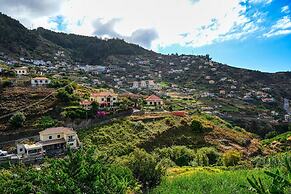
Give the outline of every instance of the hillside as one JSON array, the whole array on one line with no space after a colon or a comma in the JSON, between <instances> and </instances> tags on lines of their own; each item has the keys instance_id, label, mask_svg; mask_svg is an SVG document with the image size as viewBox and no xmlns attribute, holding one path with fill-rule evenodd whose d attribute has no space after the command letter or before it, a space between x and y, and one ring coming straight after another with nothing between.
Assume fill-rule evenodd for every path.
<instances>
[{"instance_id":1,"label":"hillside","mask_svg":"<svg viewBox=\"0 0 291 194\"><path fill-rule=\"evenodd\" d=\"M43 61L45 65L32 68L51 76L58 74L76 80L79 84L97 88L101 87L114 88L119 92L132 92L138 94L148 95L154 93L167 100L165 109L192 110L197 110L218 116L228 121L262 137L272 131L286 132L289 128L285 116L287 112L283 108L284 98L291 99L291 72L267 73L232 67L212 60L209 55L164 55L144 49L137 45L127 43L123 40L115 39L102 40L95 37L90 37L71 34L59 33L41 28L33 30L28 30L17 21L1 13L0 50L1 60L14 65L23 65L36 66L32 61L39 60ZM132 88L134 82L139 82L153 80L155 87ZM185 96L190 97L193 101L182 102ZM173 93L182 98L178 100L173 97ZM98 68L104 69L99 72Z\"/></svg>"},{"instance_id":2,"label":"hillside","mask_svg":"<svg viewBox=\"0 0 291 194\"><path fill-rule=\"evenodd\" d=\"M20 57L53 60L54 55L60 50L66 52L66 60L75 61L92 64L99 64L103 59L112 54L115 55L126 55L145 54L150 52L136 45L126 43L125 41L117 39L103 40L96 37L90 37L71 34L58 33L40 28L33 30L29 30L17 21L1 13L0 14L0 52L3 52L11 56Z\"/></svg>"},{"instance_id":3,"label":"hillside","mask_svg":"<svg viewBox=\"0 0 291 194\"><path fill-rule=\"evenodd\" d=\"M85 129L80 131L80 137L85 146L95 146L101 152L116 156L121 156L129 153L136 148L142 148L152 153L155 150L175 146L185 146L192 149L197 149L203 147L210 147L212 146L222 152L233 149L239 150L246 158L261 153L259 141L253 135L246 132L242 129L238 127L233 127L228 123L218 118L207 115L195 115L183 118L170 116L169 114L153 114L146 116L133 116L112 122L108 124L99 126L91 129ZM201 131L195 131L191 125L192 119L202 124L203 130Z\"/></svg>"}]
</instances>

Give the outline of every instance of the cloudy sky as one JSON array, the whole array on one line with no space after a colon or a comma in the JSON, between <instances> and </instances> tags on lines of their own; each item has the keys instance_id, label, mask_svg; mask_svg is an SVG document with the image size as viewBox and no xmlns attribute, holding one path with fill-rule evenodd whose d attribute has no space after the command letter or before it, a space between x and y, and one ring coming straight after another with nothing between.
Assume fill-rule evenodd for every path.
<instances>
[{"instance_id":1,"label":"cloudy sky","mask_svg":"<svg viewBox=\"0 0 291 194\"><path fill-rule=\"evenodd\" d=\"M215 60L235 66L270 72L279 71L291 71L291 0L0 0L0 11L18 20L27 27L31 29L42 27L57 31L108 38L113 37L121 38L161 53L210 54Z\"/></svg>"}]
</instances>

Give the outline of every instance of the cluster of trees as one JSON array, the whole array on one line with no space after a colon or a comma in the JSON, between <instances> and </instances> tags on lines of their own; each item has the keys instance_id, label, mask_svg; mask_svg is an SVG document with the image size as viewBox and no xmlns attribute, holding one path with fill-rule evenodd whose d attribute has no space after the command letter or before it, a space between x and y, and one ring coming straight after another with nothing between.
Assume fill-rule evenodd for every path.
<instances>
[{"instance_id":1,"label":"cluster of trees","mask_svg":"<svg viewBox=\"0 0 291 194\"><path fill-rule=\"evenodd\" d=\"M41 28L38 28L35 32L44 38L68 51L75 60L80 60L90 64L94 64L102 62L102 60L111 55L122 55L137 54L141 54L149 52L137 45L127 43L123 40L117 39L111 39L107 41L100 39L96 37L90 37L78 35L61 33L57 33L52 31Z\"/></svg>"},{"instance_id":2,"label":"cluster of trees","mask_svg":"<svg viewBox=\"0 0 291 194\"><path fill-rule=\"evenodd\" d=\"M225 153L221 154L214 148L212 147L204 147L196 150L190 149L184 146L172 146L174 147L170 147L159 149L155 149L154 152L158 157L159 158L166 159L166 160L170 166L210 166L215 165L234 166L238 164L241 159L241 153L237 151L233 150L226 151Z\"/></svg>"},{"instance_id":3,"label":"cluster of trees","mask_svg":"<svg viewBox=\"0 0 291 194\"><path fill-rule=\"evenodd\" d=\"M53 159L47 162L46 165L41 166L41 171L31 167L17 166L13 166L8 169L2 169L0 172L0 193L81 193L134 193L140 191L140 185L136 180L131 170L127 167L116 164L111 164L102 159L95 159L93 150L80 150L75 153L71 153L66 157L62 159Z\"/></svg>"}]
</instances>

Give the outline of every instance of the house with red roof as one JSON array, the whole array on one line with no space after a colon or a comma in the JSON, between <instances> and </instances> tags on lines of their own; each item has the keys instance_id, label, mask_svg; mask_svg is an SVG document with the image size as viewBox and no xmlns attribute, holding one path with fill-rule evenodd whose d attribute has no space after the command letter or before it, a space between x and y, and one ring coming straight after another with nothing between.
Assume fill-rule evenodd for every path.
<instances>
[{"instance_id":1,"label":"house with red roof","mask_svg":"<svg viewBox=\"0 0 291 194\"><path fill-rule=\"evenodd\" d=\"M96 93L91 93L90 100L90 101L95 102L99 104L99 106L112 106L116 103L118 102L118 95L112 92L100 92Z\"/></svg>"},{"instance_id":2,"label":"house with red roof","mask_svg":"<svg viewBox=\"0 0 291 194\"><path fill-rule=\"evenodd\" d=\"M163 100L159 97L155 95L150 95L152 96L148 96L145 100L147 104L147 105L152 106L162 106L163 104Z\"/></svg>"},{"instance_id":3,"label":"house with red roof","mask_svg":"<svg viewBox=\"0 0 291 194\"><path fill-rule=\"evenodd\" d=\"M83 101L79 101L81 102L79 103L82 108L86 110L90 110L92 107L92 101L86 100L81 100Z\"/></svg>"}]
</instances>

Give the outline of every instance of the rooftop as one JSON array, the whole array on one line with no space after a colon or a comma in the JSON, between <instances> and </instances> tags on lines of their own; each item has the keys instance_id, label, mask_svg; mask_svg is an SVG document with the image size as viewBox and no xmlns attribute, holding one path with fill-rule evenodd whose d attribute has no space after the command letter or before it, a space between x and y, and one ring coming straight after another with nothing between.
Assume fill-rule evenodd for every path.
<instances>
[{"instance_id":1,"label":"rooftop","mask_svg":"<svg viewBox=\"0 0 291 194\"><path fill-rule=\"evenodd\" d=\"M152 95L148 97L144 100L149 101L161 101L163 100L159 97L155 95Z\"/></svg>"},{"instance_id":2,"label":"rooftop","mask_svg":"<svg viewBox=\"0 0 291 194\"><path fill-rule=\"evenodd\" d=\"M55 127L53 128L48 128L44 130L39 132L39 133L43 135L46 134L62 133L72 133L76 132L72 129L74 128L62 127Z\"/></svg>"},{"instance_id":3,"label":"rooftop","mask_svg":"<svg viewBox=\"0 0 291 194\"><path fill-rule=\"evenodd\" d=\"M99 92L97 93L91 93L91 96L94 97L102 97L113 96L117 96L117 94L110 92Z\"/></svg>"}]
</instances>

